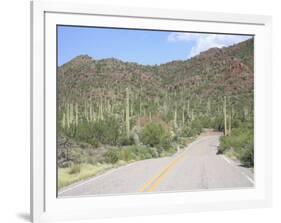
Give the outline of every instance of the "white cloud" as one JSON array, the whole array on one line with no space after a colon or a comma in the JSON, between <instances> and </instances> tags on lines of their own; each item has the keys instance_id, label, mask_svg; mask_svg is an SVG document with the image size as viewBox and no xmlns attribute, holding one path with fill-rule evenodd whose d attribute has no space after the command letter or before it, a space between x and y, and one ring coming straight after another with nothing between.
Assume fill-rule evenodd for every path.
<instances>
[{"instance_id":1,"label":"white cloud","mask_svg":"<svg viewBox=\"0 0 281 223\"><path fill-rule=\"evenodd\" d=\"M201 52L208 50L210 48L217 47L219 48L228 46L241 42L250 38L252 37L250 36L235 35L213 34L191 33L171 33L168 37L167 41L171 42L175 42L182 41L189 42L193 45L188 55L188 58L192 57L200 53Z\"/></svg>"}]
</instances>

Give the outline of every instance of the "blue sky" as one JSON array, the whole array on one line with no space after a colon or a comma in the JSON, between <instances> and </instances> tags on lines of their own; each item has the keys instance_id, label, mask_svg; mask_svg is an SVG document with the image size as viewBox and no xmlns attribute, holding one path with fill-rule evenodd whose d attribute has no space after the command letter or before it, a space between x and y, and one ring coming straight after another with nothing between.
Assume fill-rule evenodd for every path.
<instances>
[{"instance_id":1,"label":"blue sky","mask_svg":"<svg viewBox=\"0 0 281 223\"><path fill-rule=\"evenodd\" d=\"M62 26L58 26L58 64L59 66L67 62L78 55L86 54L97 60L107 58L111 58L113 57L124 61L137 63L147 65L162 64L174 60L185 60L195 55L212 47L222 47L232 45L250 38L252 36L230 35L209 34L195 33L175 32L153 31L138 30L118 29L82 27Z\"/></svg>"}]
</instances>

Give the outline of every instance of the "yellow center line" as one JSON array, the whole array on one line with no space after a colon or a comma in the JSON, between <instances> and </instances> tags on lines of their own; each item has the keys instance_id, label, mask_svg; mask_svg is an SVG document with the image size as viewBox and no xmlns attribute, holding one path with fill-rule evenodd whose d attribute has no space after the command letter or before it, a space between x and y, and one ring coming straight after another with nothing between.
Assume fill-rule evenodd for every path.
<instances>
[{"instance_id":1,"label":"yellow center line","mask_svg":"<svg viewBox=\"0 0 281 223\"><path fill-rule=\"evenodd\" d=\"M184 158L184 154L182 154L175 159L168 163L162 170L147 181L139 190L139 192L143 192L147 191L148 192L152 192L165 178L168 174L175 166L178 162Z\"/></svg>"},{"instance_id":2,"label":"yellow center line","mask_svg":"<svg viewBox=\"0 0 281 223\"><path fill-rule=\"evenodd\" d=\"M147 181L138 191L141 192L150 192L154 191L157 187L167 176L172 170L186 155L187 150L183 151L178 157L169 162L163 169ZM197 140L188 145L188 148L190 148L195 145L196 145L201 142L206 140L210 138L208 137L200 138L200 136Z\"/></svg>"}]
</instances>

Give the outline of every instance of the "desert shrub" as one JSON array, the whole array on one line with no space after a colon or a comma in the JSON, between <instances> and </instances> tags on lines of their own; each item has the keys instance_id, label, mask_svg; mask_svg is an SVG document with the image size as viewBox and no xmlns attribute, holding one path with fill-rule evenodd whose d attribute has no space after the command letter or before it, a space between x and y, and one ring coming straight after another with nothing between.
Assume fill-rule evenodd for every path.
<instances>
[{"instance_id":1,"label":"desert shrub","mask_svg":"<svg viewBox=\"0 0 281 223\"><path fill-rule=\"evenodd\" d=\"M137 160L148 159L158 157L157 149L142 145L143 146L139 146L135 145L136 146L131 146L127 148L130 152L134 154L134 155Z\"/></svg>"},{"instance_id":2,"label":"desert shrub","mask_svg":"<svg viewBox=\"0 0 281 223\"><path fill-rule=\"evenodd\" d=\"M156 158L159 157L159 154L156 148L150 148L150 152L152 156L152 158Z\"/></svg>"},{"instance_id":3,"label":"desert shrub","mask_svg":"<svg viewBox=\"0 0 281 223\"><path fill-rule=\"evenodd\" d=\"M237 155L238 159L242 162L243 165L250 167L254 166L254 152L253 145L250 144L252 143L245 145L244 148L241 148L240 151L237 151Z\"/></svg>"},{"instance_id":4,"label":"desert shrub","mask_svg":"<svg viewBox=\"0 0 281 223\"><path fill-rule=\"evenodd\" d=\"M207 116L203 116L202 118L201 116L201 124L200 122L201 129L202 127L205 128L213 128L213 123L211 118Z\"/></svg>"},{"instance_id":5,"label":"desert shrub","mask_svg":"<svg viewBox=\"0 0 281 223\"><path fill-rule=\"evenodd\" d=\"M182 134L182 136L190 137L194 136L198 134L198 131L197 130L192 128L193 127L187 126L183 129Z\"/></svg>"},{"instance_id":6,"label":"desert shrub","mask_svg":"<svg viewBox=\"0 0 281 223\"><path fill-rule=\"evenodd\" d=\"M71 147L69 146L65 148L59 148L58 151L58 165L61 167L69 167L73 164L77 164L81 163L82 153L80 148L75 146L76 147Z\"/></svg>"},{"instance_id":7,"label":"desert shrub","mask_svg":"<svg viewBox=\"0 0 281 223\"><path fill-rule=\"evenodd\" d=\"M253 130L254 129L250 128L240 127L242 128L238 128L232 129L232 130L231 134L227 136L223 136L220 138L220 142L219 153L224 153L230 149L232 148L234 151L236 157L240 160L243 165L249 166L253 166L254 164L254 155L253 134Z\"/></svg>"},{"instance_id":8,"label":"desert shrub","mask_svg":"<svg viewBox=\"0 0 281 223\"><path fill-rule=\"evenodd\" d=\"M106 119L95 122L92 129L94 138L99 142L103 144L110 145L117 145L117 140L120 134L120 124L117 119L108 117Z\"/></svg>"},{"instance_id":9,"label":"desert shrub","mask_svg":"<svg viewBox=\"0 0 281 223\"><path fill-rule=\"evenodd\" d=\"M90 123L86 121L82 121L76 128L77 128L76 130L75 139L78 141L87 143L91 145L95 148L97 148L99 144L97 139L96 138L94 134L94 127L93 123Z\"/></svg>"},{"instance_id":10,"label":"desert shrub","mask_svg":"<svg viewBox=\"0 0 281 223\"><path fill-rule=\"evenodd\" d=\"M111 145L115 145L117 144L117 140L120 134L120 125L117 119L116 119L112 117L105 117L105 119L94 122L95 123L88 122L85 120L79 124L76 128L75 139L78 141L85 142L92 145L95 149L96 148L101 144Z\"/></svg>"},{"instance_id":11,"label":"desert shrub","mask_svg":"<svg viewBox=\"0 0 281 223\"><path fill-rule=\"evenodd\" d=\"M99 146L99 142L97 140L97 138L96 140L93 136L92 138L89 138L86 142L90 144L90 146L91 144L93 148L98 148Z\"/></svg>"},{"instance_id":12,"label":"desert shrub","mask_svg":"<svg viewBox=\"0 0 281 223\"><path fill-rule=\"evenodd\" d=\"M191 122L191 128L194 129L195 132L196 130L197 134L201 133L203 126L201 120L201 118L198 118L194 120Z\"/></svg>"},{"instance_id":13,"label":"desert shrub","mask_svg":"<svg viewBox=\"0 0 281 223\"><path fill-rule=\"evenodd\" d=\"M129 161L134 159L135 157L134 155L130 150L126 148L122 148L121 150L120 148L119 157L117 157L121 160L125 161Z\"/></svg>"},{"instance_id":14,"label":"desert shrub","mask_svg":"<svg viewBox=\"0 0 281 223\"><path fill-rule=\"evenodd\" d=\"M177 148L175 147L169 147L167 150L167 152L171 154L176 152L177 150Z\"/></svg>"},{"instance_id":15,"label":"desert shrub","mask_svg":"<svg viewBox=\"0 0 281 223\"><path fill-rule=\"evenodd\" d=\"M67 168L72 166L73 165L74 165L73 161L64 161L60 163L57 165L61 168Z\"/></svg>"},{"instance_id":16,"label":"desert shrub","mask_svg":"<svg viewBox=\"0 0 281 223\"><path fill-rule=\"evenodd\" d=\"M80 164L76 164L72 165L72 166L69 171L69 174L75 174L80 173L81 169L81 168Z\"/></svg>"},{"instance_id":17,"label":"desert shrub","mask_svg":"<svg viewBox=\"0 0 281 223\"><path fill-rule=\"evenodd\" d=\"M77 128L75 138L79 140L80 141L88 142L89 139L93 138L93 135L91 129L91 125L87 122L83 122L81 123L77 126Z\"/></svg>"},{"instance_id":18,"label":"desert shrub","mask_svg":"<svg viewBox=\"0 0 281 223\"><path fill-rule=\"evenodd\" d=\"M185 137L190 137L195 136L201 133L202 129L202 124L199 119L194 119L196 120L191 121L189 124L185 125L182 131L182 134L181 135Z\"/></svg>"},{"instance_id":19,"label":"desert shrub","mask_svg":"<svg viewBox=\"0 0 281 223\"><path fill-rule=\"evenodd\" d=\"M108 163L114 164L118 162L119 158L119 156L118 151L114 149L111 149L105 153L105 161Z\"/></svg>"},{"instance_id":20,"label":"desert shrub","mask_svg":"<svg viewBox=\"0 0 281 223\"><path fill-rule=\"evenodd\" d=\"M223 131L224 127L224 121L223 116L217 116L210 122L212 123L211 126L212 128L218 131Z\"/></svg>"},{"instance_id":21,"label":"desert shrub","mask_svg":"<svg viewBox=\"0 0 281 223\"><path fill-rule=\"evenodd\" d=\"M105 154L105 162L114 164L115 163L120 160L126 161L127 162L133 160L140 160L154 158L159 157L159 154L156 148L149 147L144 145L132 145L128 146L119 148L111 149Z\"/></svg>"},{"instance_id":22,"label":"desert shrub","mask_svg":"<svg viewBox=\"0 0 281 223\"><path fill-rule=\"evenodd\" d=\"M134 144L134 140L133 136L130 136L129 138L126 136L123 135L118 138L118 143L116 143L120 146L122 146L133 145Z\"/></svg>"},{"instance_id":23,"label":"desert shrub","mask_svg":"<svg viewBox=\"0 0 281 223\"><path fill-rule=\"evenodd\" d=\"M87 159L86 163L94 165L92 164L96 164L97 160L94 158L90 156L88 156Z\"/></svg>"},{"instance_id":24,"label":"desert shrub","mask_svg":"<svg viewBox=\"0 0 281 223\"><path fill-rule=\"evenodd\" d=\"M228 136L221 136L220 139L220 144L218 150L218 152L216 153L221 154L225 152L225 151L231 148L230 140L226 137Z\"/></svg>"},{"instance_id":25,"label":"desert shrub","mask_svg":"<svg viewBox=\"0 0 281 223\"><path fill-rule=\"evenodd\" d=\"M170 136L169 132L164 129L161 124L155 123L148 123L144 128L141 135L141 140L143 144L148 145L152 147L161 147L165 149L167 149L170 145Z\"/></svg>"}]
</instances>

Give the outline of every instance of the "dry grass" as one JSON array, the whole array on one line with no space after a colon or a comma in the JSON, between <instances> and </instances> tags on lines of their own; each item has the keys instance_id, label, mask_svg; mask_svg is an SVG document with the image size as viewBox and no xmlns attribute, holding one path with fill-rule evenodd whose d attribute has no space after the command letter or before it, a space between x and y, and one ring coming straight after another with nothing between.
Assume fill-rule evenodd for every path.
<instances>
[{"instance_id":1,"label":"dry grass","mask_svg":"<svg viewBox=\"0 0 281 223\"><path fill-rule=\"evenodd\" d=\"M59 168L58 171L58 189L60 189L64 187L79 181L84 180L91 177L99 175L112 168L115 168L122 165L126 164L126 162L122 161L120 161L115 164L102 163L98 163L94 165L90 164L81 164L79 168L80 168L80 171L73 171L73 167L63 168Z\"/></svg>"}]
</instances>

